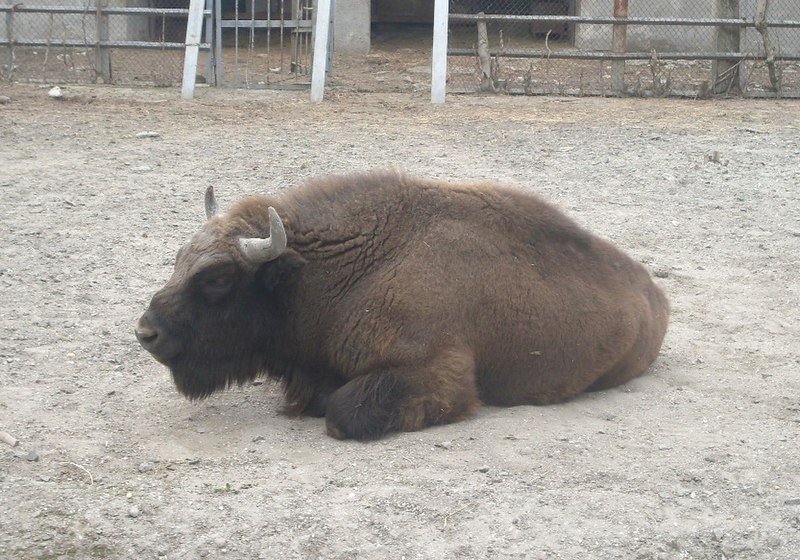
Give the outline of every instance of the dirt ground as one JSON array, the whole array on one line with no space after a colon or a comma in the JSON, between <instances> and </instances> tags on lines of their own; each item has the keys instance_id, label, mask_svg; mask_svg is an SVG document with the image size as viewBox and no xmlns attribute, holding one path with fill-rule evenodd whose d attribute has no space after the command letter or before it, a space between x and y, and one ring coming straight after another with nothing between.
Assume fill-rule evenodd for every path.
<instances>
[{"instance_id":1,"label":"dirt ground","mask_svg":"<svg viewBox=\"0 0 800 560\"><path fill-rule=\"evenodd\" d=\"M98 558L397 559L407 558L800 559L800 281L800 103L789 101L713 101L520 97L449 97L446 106L431 106L426 93L366 94L333 91L322 105L310 105L305 92L199 90L195 102L180 102L177 90L65 87L65 101L48 99L45 87L0 85L10 103L0 105L0 429L20 441L16 447L0 442L0 559ZM235 389L194 404L178 395L166 370L137 345L132 328L153 293L169 277L175 251L203 221L203 190L213 183L222 208L242 195L290 188L310 176L390 166L448 181L493 178L536 190L646 264L670 296L673 317L661 356L648 374L618 389L591 394L554 407L485 408L470 421L365 443L329 439L322 419L290 419L278 415L280 388L268 382Z\"/></svg>"}]
</instances>

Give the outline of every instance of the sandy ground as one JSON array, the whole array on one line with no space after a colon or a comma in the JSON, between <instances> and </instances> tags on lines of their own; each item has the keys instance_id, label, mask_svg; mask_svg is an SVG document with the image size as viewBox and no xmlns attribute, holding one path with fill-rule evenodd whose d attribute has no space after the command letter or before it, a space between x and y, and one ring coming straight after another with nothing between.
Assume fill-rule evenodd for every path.
<instances>
[{"instance_id":1,"label":"sandy ground","mask_svg":"<svg viewBox=\"0 0 800 560\"><path fill-rule=\"evenodd\" d=\"M307 103L307 93L200 89L195 102L180 102L175 89L65 88L66 101L50 100L44 88L2 85L11 102L0 106L0 429L20 440L16 448L0 442L0 559L98 558L331 558L800 559L800 281L800 103L788 101L721 101L450 97L446 106L431 107L426 94L333 93L321 106ZM175 251L204 220L202 193L212 183L223 207L242 195L288 188L311 176L391 165L419 175L456 180L493 178L537 190L594 231L612 240L651 268L672 301L673 317L662 355L648 374L618 389L592 394L555 407L486 408L470 421L365 443L329 439L321 419L289 419L276 414L282 398L272 383L254 384L190 404L175 391L166 370L136 344L132 327L153 293L169 277Z\"/></svg>"}]
</instances>

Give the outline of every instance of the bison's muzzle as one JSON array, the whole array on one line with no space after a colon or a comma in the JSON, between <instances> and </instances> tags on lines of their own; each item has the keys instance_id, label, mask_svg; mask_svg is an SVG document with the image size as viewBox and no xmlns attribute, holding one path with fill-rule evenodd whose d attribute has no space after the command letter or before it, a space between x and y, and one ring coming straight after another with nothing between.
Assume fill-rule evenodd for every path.
<instances>
[{"instance_id":1,"label":"bison's muzzle","mask_svg":"<svg viewBox=\"0 0 800 560\"><path fill-rule=\"evenodd\" d=\"M142 347L152 354L154 358L165 365L169 365L169 361L178 355L179 348L173 337L165 336L153 323L146 312L138 321L135 327L135 334L138 341Z\"/></svg>"}]
</instances>

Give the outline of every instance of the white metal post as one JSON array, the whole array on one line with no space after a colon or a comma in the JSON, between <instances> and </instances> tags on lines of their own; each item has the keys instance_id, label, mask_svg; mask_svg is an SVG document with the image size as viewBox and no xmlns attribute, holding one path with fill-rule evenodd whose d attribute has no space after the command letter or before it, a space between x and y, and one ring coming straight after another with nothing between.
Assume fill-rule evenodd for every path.
<instances>
[{"instance_id":1,"label":"white metal post","mask_svg":"<svg viewBox=\"0 0 800 560\"><path fill-rule=\"evenodd\" d=\"M444 103L446 94L447 54L449 0L435 0L434 12L433 35L432 60L431 103Z\"/></svg>"},{"instance_id":2,"label":"white metal post","mask_svg":"<svg viewBox=\"0 0 800 560\"><path fill-rule=\"evenodd\" d=\"M318 0L314 26L314 40L312 70L311 91L310 98L312 102L321 102L323 99L327 71L330 25L331 17L331 0Z\"/></svg>"},{"instance_id":3,"label":"white metal post","mask_svg":"<svg viewBox=\"0 0 800 560\"><path fill-rule=\"evenodd\" d=\"M182 86L182 98L186 100L193 100L197 70L198 55L202 29L205 0L190 0L189 11L185 44L185 51L184 68Z\"/></svg>"}]
</instances>

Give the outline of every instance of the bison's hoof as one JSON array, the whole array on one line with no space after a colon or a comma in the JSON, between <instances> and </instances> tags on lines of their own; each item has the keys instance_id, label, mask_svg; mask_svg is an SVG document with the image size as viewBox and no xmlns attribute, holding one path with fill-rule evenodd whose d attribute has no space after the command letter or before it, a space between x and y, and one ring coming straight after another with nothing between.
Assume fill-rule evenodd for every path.
<instances>
[{"instance_id":1,"label":"bison's hoof","mask_svg":"<svg viewBox=\"0 0 800 560\"><path fill-rule=\"evenodd\" d=\"M345 387L332 395L328 403L326 414L326 426L328 435L337 439L375 440L391 431L386 413L377 413L360 404L354 404L348 397L349 388Z\"/></svg>"},{"instance_id":2,"label":"bison's hoof","mask_svg":"<svg viewBox=\"0 0 800 560\"><path fill-rule=\"evenodd\" d=\"M341 440L348 439L346 435L342 433L339 429L334 426L329 422L327 422L326 427L327 435L333 438Z\"/></svg>"}]
</instances>

